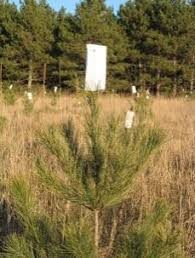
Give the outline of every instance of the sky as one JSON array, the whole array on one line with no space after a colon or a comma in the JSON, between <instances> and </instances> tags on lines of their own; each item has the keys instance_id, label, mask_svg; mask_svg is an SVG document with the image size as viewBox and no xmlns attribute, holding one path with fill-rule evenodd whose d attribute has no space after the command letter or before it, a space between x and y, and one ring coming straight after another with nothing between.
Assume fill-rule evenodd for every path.
<instances>
[{"instance_id":1,"label":"sky","mask_svg":"<svg viewBox=\"0 0 195 258\"><path fill-rule=\"evenodd\" d=\"M59 10L61 6L64 6L68 11L73 12L74 12L75 7L76 3L78 3L81 1L79 0L47 0L50 5L56 10ZM115 10L116 11L117 11L119 6L121 5L119 4L122 4L126 2L126 0L107 0L107 4L110 6L112 6ZM19 2L19 0L13 0L13 3L14 1L17 5Z\"/></svg>"}]
</instances>

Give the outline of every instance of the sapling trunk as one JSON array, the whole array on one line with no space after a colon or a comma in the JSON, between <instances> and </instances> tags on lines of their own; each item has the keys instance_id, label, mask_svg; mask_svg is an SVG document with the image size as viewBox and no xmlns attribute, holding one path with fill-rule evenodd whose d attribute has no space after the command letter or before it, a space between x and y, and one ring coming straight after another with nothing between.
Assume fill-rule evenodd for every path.
<instances>
[{"instance_id":1,"label":"sapling trunk","mask_svg":"<svg viewBox=\"0 0 195 258\"><path fill-rule=\"evenodd\" d=\"M176 67L177 61L175 57L173 61L174 71L174 80L173 91L173 95L176 96L177 94L177 82Z\"/></svg>"},{"instance_id":2,"label":"sapling trunk","mask_svg":"<svg viewBox=\"0 0 195 258\"><path fill-rule=\"evenodd\" d=\"M98 257L99 253L99 210L95 210L94 214L95 216L95 229L94 240L96 252L96 257Z\"/></svg>"},{"instance_id":3,"label":"sapling trunk","mask_svg":"<svg viewBox=\"0 0 195 258\"><path fill-rule=\"evenodd\" d=\"M194 64L195 60L195 56L193 55L192 61L193 59L192 66L193 66L192 69L191 78L190 87L190 91L193 92L194 88L194 79L195 73L194 69L195 71Z\"/></svg>"},{"instance_id":4,"label":"sapling trunk","mask_svg":"<svg viewBox=\"0 0 195 258\"><path fill-rule=\"evenodd\" d=\"M139 69L139 83L142 89L142 63L140 60L138 65Z\"/></svg>"},{"instance_id":5,"label":"sapling trunk","mask_svg":"<svg viewBox=\"0 0 195 258\"><path fill-rule=\"evenodd\" d=\"M190 90L192 93L194 89L194 71L193 69L191 76Z\"/></svg>"},{"instance_id":6,"label":"sapling trunk","mask_svg":"<svg viewBox=\"0 0 195 258\"><path fill-rule=\"evenodd\" d=\"M0 66L0 93L2 91L3 81L3 64L1 61Z\"/></svg>"},{"instance_id":7,"label":"sapling trunk","mask_svg":"<svg viewBox=\"0 0 195 258\"><path fill-rule=\"evenodd\" d=\"M117 213L118 212L114 211L114 215L113 218L111 231L110 235L109 246L108 245L109 254L112 252L113 246L115 239L117 231L118 220L117 217Z\"/></svg>"},{"instance_id":8,"label":"sapling trunk","mask_svg":"<svg viewBox=\"0 0 195 258\"><path fill-rule=\"evenodd\" d=\"M43 90L45 91L46 86L47 72L47 65L48 64L44 63L43 68Z\"/></svg>"},{"instance_id":9,"label":"sapling trunk","mask_svg":"<svg viewBox=\"0 0 195 258\"><path fill-rule=\"evenodd\" d=\"M33 70L32 60L30 60L29 63L29 68L28 83L28 89L31 89L32 85Z\"/></svg>"},{"instance_id":10,"label":"sapling trunk","mask_svg":"<svg viewBox=\"0 0 195 258\"><path fill-rule=\"evenodd\" d=\"M58 65L58 82L60 89L61 87L61 61L59 58Z\"/></svg>"},{"instance_id":11,"label":"sapling trunk","mask_svg":"<svg viewBox=\"0 0 195 258\"><path fill-rule=\"evenodd\" d=\"M70 201L67 201L67 202L65 206L66 217L68 220L68 218L70 211L71 204Z\"/></svg>"},{"instance_id":12,"label":"sapling trunk","mask_svg":"<svg viewBox=\"0 0 195 258\"><path fill-rule=\"evenodd\" d=\"M160 95L160 89L161 85L160 80L160 76L161 72L159 68L157 71L157 79L156 92L157 97L161 96Z\"/></svg>"}]
</instances>

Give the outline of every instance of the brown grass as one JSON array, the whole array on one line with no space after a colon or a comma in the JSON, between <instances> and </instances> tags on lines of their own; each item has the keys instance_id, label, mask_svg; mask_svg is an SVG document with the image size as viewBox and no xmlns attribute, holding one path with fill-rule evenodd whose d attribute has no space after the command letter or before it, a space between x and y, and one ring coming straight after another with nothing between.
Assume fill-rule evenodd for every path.
<instances>
[{"instance_id":1,"label":"brown grass","mask_svg":"<svg viewBox=\"0 0 195 258\"><path fill-rule=\"evenodd\" d=\"M191 257L195 257L195 102L182 99L162 99L153 99L152 106L155 118L167 134L167 140L162 147L157 156L150 162L149 167L145 174L140 175L136 183L135 190L131 195L128 204L136 208L139 212L140 220L144 210L150 210L155 200L159 198L165 198L174 208L174 214L173 218L177 225L184 229L186 233L186 240L185 247ZM83 101L81 96L61 96L58 100L55 106L51 106L51 98L47 97L42 98L38 97L35 102L35 106L32 114L28 115L24 114L22 99L18 99L17 103L13 106L6 106L0 99L0 115L7 118L6 126L0 136L0 167L1 177L7 185L11 177L17 174L23 174L31 179L32 173L34 169L34 142L36 138L36 132L42 130L51 124L59 124L67 120L68 117L72 117L78 128L81 128L83 119ZM104 115L113 112L124 116L129 104L129 97L112 96L100 96L100 102ZM43 155L40 151L39 155ZM129 216L124 213L123 215Z\"/></svg>"}]
</instances>

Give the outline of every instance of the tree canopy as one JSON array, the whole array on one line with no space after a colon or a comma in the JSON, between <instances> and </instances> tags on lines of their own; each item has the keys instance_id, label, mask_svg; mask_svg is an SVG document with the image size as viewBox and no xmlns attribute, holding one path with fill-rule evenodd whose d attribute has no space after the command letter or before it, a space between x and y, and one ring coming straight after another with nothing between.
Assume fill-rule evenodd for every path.
<instances>
[{"instance_id":1,"label":"tree canopy","mask_svg":"<svg viewBox=\"0 0 195 258\"><path fill-rule=\"evenodd\" d=\"M0 0L0 42L1 82L5 85L12 82L22 86L42 83L50 87L56 85L70 90L76 90L82 87L84 83L85 60L87 43L102 44L108 46L108 74L107 79L108 89L118 91L129 91L134 83L142 90L149 89L157 94L161 92L177 94L179 92L194 90L195 62L195 9L194 1L173 0L130 0L121 5L117 15L112 8L107 6L105 0L83 0L77 6L74 14L68 13L63 7L57 12L50 7L46 0L22 0L19 9L10 1Z\"/></svg>"}]
</instances>

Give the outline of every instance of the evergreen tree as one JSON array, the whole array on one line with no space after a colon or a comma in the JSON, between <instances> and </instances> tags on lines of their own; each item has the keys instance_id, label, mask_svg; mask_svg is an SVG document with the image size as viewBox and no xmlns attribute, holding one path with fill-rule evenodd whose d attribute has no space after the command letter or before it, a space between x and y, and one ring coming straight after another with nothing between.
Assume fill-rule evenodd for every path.
<instances>
[{"instance_id":1,"label":"evergreen tree","mask_svg":"<svg viewBox=\"0 0 195 258\"><path fill-rule=\"evenodd\" d=\"M56 21L55 19L54 37L55 39L52 52L54 58L57 66L56 72L54 74L54 80L60 87L64 87L74 89L76 85L75 84L75 77L76 79L75 69L79 69L78 68L77 60L75 58L75 54L72 45L75 39L75 36L73 32L72 23L72 19L73 19L72 15L68 14L64 8L61 8L57 14Z\"/></svg>"},{"instance_id":2,"label":"evergreen tree","mask_svg":"<svg viewBox=\"0 0 195 258\"><path fill-rule=\"evenodd\" d=\"M30 89L32 85L33 75L33 71L37 63L47 63L49 59L49 55L50 53L53 40L53 13L51 9L46 5L45 1L40 1L38 2L34 0L25 0L21 3L20 14L20 29L19 33L20 43L19 45L20 49L19 51L21 56L20 60L23 65L28 65L28 86Z\"/></svg>"},{"instance_id":3,"label":"evergreen tree","mask_svg":"<svg viewBox=\"0 0 195 258\"><path fill-rule=\"evenodd\" d=\"M84 0L77 6L74 19L74 33L76 34L75 41L73 43L73 47L75 55L75 58L79 61L78 64L79 69L78 74L80 78L80 81L83 81L83 73L85 65L86 53L86 43L98 44L102 44L108 46L108 83L110 90L111 88L116 89L122 87L127 87L129 86L127 81L125 81L125 73L126 69L124 61L126 57L127 49L127 43L126 36L121 28L117 22L117 19L113 13L112 9L107 7L104 0L97 0L93 1L89 0Z\"/></svg>"},{"instance_id":4,"label":"evergreen tree","mask_svg":"<svg viewBox=\"0 0 195 258\"><path fill-rule=\"evenodd\" d=\"M151 5L151 1L145 0L138 0L134 1L127 1L127 3L121 6L119 12L119 19L120 23L124 28L128 36L129 43L132 47L133 51L129 51L128 55L129 65L129 75L132 83L143 88L143 83L144 74L146 70L145 58L144 47L144 43L146 38L146 34L149 28L150 23L149 18L147 14L147 8Z\"/></svg>"},{"instance_id":5,"label":"evergreen tree","mask_svg":"<svg viewBox=\"0 0 195 258\"><path fill-rule=\"evenodd\" d=\"M181 58L184 65L183 67L184 79L184 83L186 82L188 87L184 87L187 89L190 89L191 94L194 90L195 78L195 28L195 8L193 4L193 2L191 6L188 6L188 13L186 14L188 19L188 22L186 26L187 30L187 32L184 38L183 37L183 42L181 52L182 53Z\"/></svg>"},{"instance_id":6,"label":"evergreen tree","mask_svg":"<svg viewBox=\"0 0 195 258\"><path fill-rule=\"evenodd\" d=\"M167 55L168 59L172 62L172 74L171 72L173 94L176 95L179 90L179 87L182 87L183 82L182 77L183 76L182 67L183 58L181 53L184 47L183 40L188 36L189 16L188 7L184 0L180 0L176 1L164 1L162 6L160 10L164 10L162 14L159 15L159 27L162 32L169 38L170 52L167 51Z\"/></svg>"},{"instance_id":7,"label":"evergreen tree","mask_svg":"<svg viewBox=\"0 0 195 258\"><path fill-rule=\"evenodd\" d=\"M3 78L6 80L12 80L17 79L15 71L16 69L16 63L14 58L15 54L15 48L18 44L16 32L17 33L18 14L16 6L13 4L11 4L7 1L1 0L0 3L0 84L2 88L2 82ZM3 71L4 69L5 73L3 75Z\"/></svg>"},{"instance_id":8,"label":"evergreen tree","mask_svg":"<svg viewBox=\"0 0 195 258\"><path fill-rule=\"evenodd\" d=\"M135 1L128 1L125 5L121 6L119 14L120 22L125 29L129 37L129 41L134 42L134 47L137 51L130 53L130 60L137 60L139 72L137 74L138 78L137 81L140 86L144 87L145 85L141 75L144 71L150 75L146 77L148 80L148 85L152 85L155 86L155 90L158 94L162 85L169 86L169 90L173 90L175 95L177 93L179 84L181 87L184 82L184 74L183 70L185 70L184 61L184 55L182 54L189 45L190 40L189 36L192 20L192 9L183 1L177 1L157 0L153 1L143 0L137 0ZM139 53L138 57L136 53Z\"/></svg>"},{"instance_id":9,"label":"evergreen tree","mask_svg":"<svg viewBox=\"0 0 195 258\"><path fill-rule=\"evenodd\" d=\"M96 253L99 253L100 243L100 234L99 230L100 222L100 214L109 208L115 207L127 199L134 178L141 169L152 153L160 144L163 138L162 132L157 128L152 126L148 126L147 119L147 110L142 100L138 107L137 127L127 132L123 127L123 123L113 117L110 118L103 128L100 123L99 116L99 109L93 95L89 95L88 101L89 111L85 123L85 129L86 137L84 146L85 150L81 147L76 136L77 132L74 127L70 122L63 128L62 132L52 129L45 133L41 137L41 141L44 145L57 159L62 169L65 178L61 180L57 173L50 170L44 162L39 159L38 166L39 175L44 185L49 189L56 192L72 203L81 206L87 210L91 211L94 218L94 242L96 249Z\"/></svg>"}]
</instances>

